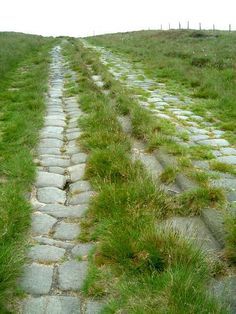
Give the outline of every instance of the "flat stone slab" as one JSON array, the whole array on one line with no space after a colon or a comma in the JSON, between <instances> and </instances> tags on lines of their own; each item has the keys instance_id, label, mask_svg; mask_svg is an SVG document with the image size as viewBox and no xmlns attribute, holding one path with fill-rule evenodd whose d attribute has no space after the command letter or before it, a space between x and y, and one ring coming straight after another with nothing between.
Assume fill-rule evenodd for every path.
<instances>
[{"instance_id":1,"label":"flat stone slab","mask_svg":"<svg viewBox=\"0 0 236 314\"><path fill-rule=\"evenodd\" d=\"M33 234L42 235L48 234L51 230L53 226L57 221L56 219L46 214L41 213L39 212L35 212L32 217L32 230Z\"/></svg>"},{"instance_id":2,"label":"flat stone slab","mask_svg":"<svg viewBox=\"0 0 236 314\"><path fill-rule=\"evenodd\" d=\"M36 186L40 188L43 187L54 187L58 188L63 189L66 183L66 179L65 176L58 174L41 171L39 171L37 175L36 184Z\"/></svg>"},{"instance_id":3,"label":"flat stone slab","mask_svg":"<svg viewBox=\"0 0 236 314\"><path fill-rule=\"evenodd\" d=\"M59 133L51 133L47 132L43 131L45 132L41 132L40 137L42 139L50 139L50 138L54 139L58 139L62 141L64 140L64 138L63 134Z\"/></svg>"},{"instance_id":4,"label":"flat stone slab","mask_svg":"<svg viewBox=\"0 0 236 314\"><path fill-rule=\"evenodd\" d=\"M188 130L193 133L201 135L200 134L201 134L204 135L202 134L206 134L209 132L207 130L199 128L193 127L189 127Z\"/></svg>"},{"instance_id":5,"label":"flat stone slab","mask_svg":"<svg viewBox=\"0 0 236 314\"><path fill-rule=\"evenodd\" d=\"M55 246L45 245L36 245L32 247L31 247L29 251L28 255L32 260L42 262L54 262L58 261L63 257L65 253L65 249L56 247Z\"/></svg>"},{"instance_id":6,"label":"flat stone slab","mask_svg":"<svg viewBox=\"0 0 236 314\"><path fill-rule=\"evenodd\" d=\"M102 310L104 306L104 304L96 301L88 301L86 307L85 314L97 314L101 313Z\"/></svg>"},{"instance_id":7,"label":"flat stone slab","mask_svg":"<svg viewBox=\"0 0 236 314\"><path fill-rule=\"evenodd\" d=\"M87 210L89 208L85 205L75 206L67 206L56 204L49 204L44 206L39 209L41 212L46 213L57 218L78 218L82 217Z\"/></svg>"},{"instance_id":8,"label":"flat stone slab","mask_svg":"<svg viewBox=\"0 0 236 314\"><path fill-rule=\"evenodd\" d=\"M86 164L84 163L81 164L72 166L67 169L68 171L72 182L75 182L82 179L84 175L85 171L85 168Z\"/></svg>"},{"instance_id":9,"label":"flat stone slab","mask_svg":"<svg viewBox=\"0 0 236 314\"><path fill-rule=\"evenodd\" d=\"M37 295L48 294L51 288L52 283L53 271L53 266L40 265L35 263L32 264L28 266L25 266L24 271L23 277L21 280L20 284L23 290L28 293L35 295Z\"/></svg>"},{"instance_id":10,"label":"flat stone slab","mask_svg":"<svg viewBox=\"0 0 236 314\"><path fill-rule=\"evenodd\" d=\"M211 146L216 147L220 146L221 147L229 146L230 145L228 141L224 139L210 139L206 140L202 140L198 142L199 144L203 145L207 145Z\"/></svg>"},{"instance_id":11,"label":"flat stone slab","mask_svg":"<svg viewBox=\"0 0 236 314\"><path fill-rule=\"evenodd\" d=\"M212 180L211 182L214 186L230 190L236 190L236 178L223 178L223 177L220 179Z\"/></svg>"},{"instance_id":12,"label":"flat stone slab","mask_svg":"<svg viewBox=\"0 0 236 314\"><path fill-rule=\"evenodd\" d=\"M44 127L42 130L42 132L54 133L54 134L58 133L56 134L62 134L64 130L64 128L62 127L50 126L46 126L48 127Z\"/></svg>"},{"instance_id":13,"label":"flat stone slab","mask_svg":"<svg viewBox=\"0 0 236 314\"><path fill-rule=\"evenodd\" d=\"M84 261L80 262L72 261L67 261L59 266L58 270L59 276L58 280L59 284L59 288L64 291L72 290L75 291L79 291L82 287L87 274L88 264L88 263Z\"/></svg>"},{"instance_id":14,"label":"flat stone slab","mask_svg":"<svg viewBox=\"0 0 236 314\"><path fill-rule=\"evenodd\" d=\"M70 164L70 160L68 158L64 158L48 156L42 156L40 159L40 164L45 167L53 166L58 167L64 167L64 168L69 166Z\"/></svg>"},{"instance_id":15,"label":"flat stone slab","mask_svg":"<svg viewBox=\"0 0 236 314\"><path fill-rule=\"evenodd\" d=\"M81 180L79 181L78 181L70 185L70 192L73 193L77 193L89 191L91 190L91 186L89 182L87 181Z\"/></svg>"},{"instance_id":16,"label":"flat stone slab","mask_svg":"<svg viewBox=\"0 0 236 314\"><path fill-rule=\"evenodd\" d=\"M231 155L233 156L222 156L217 158L217 160L223 163L231 165L236 165L236 155Z\"/></svg>"},{"instance_id":17,"label":"flat stone slab","mask_svg":"<svg viewBox=\"0 0 236 314\"><path fill-rule=\"evenodd\" d=\"M40 202L48 204L53 203L64 204L66 200L66 192L54 187L42 187L44 188L39 188L37 192L37 197Z\"/></svg>"},{"instance_id":18,"label":"flat stone slab","mask_svg":"<svg viewBox=\"0 0 236 314\"><path fill-rule=\"evenodd\" d=\"M54 237L55 239L66 240L75 240L78 236L80 232L80 228L78 224L69 223L63 222L61 222L56 226L55 231Z\"/></svg>"},{"instance_id":19,"label":"flat stone slab","mask_svg":"<svg viewBox=\"0 0 236 314\"><path fill-rule=\"evenodd\" d=\"M64 142L58 139L41 139L39 147L48 148L54 147L55 148L61 148L64 144Z\"/></svg>"},{"instance_id":20,"label":"flat stone slab","mask_svg":"<svg viewBox=\"0 0 236 314\"><path fill-rule=\"evenodd\" d=\"M52 166L54 167L48 167L48 172L52 173L61 174L59 175L64 175L65 173L65 169L61 167L56 167Z\"/></svg>"},{"instance_id":21,"label":"flat stone slab","mask_svg":"<svg viewBox=\"0 0 236 314\"><path fill-rule=\"evenodd\" d=\"M220 246L209 231L208 229L203 222L199 217L175 217L168 219L165 221L165 225L178 231L186 238L191 240L199 246L203 251L207 251L209 253L214 253L219 251L220 250Z\"/></svg>"},{"instance_id":22,"label":"flat stone slab","mask_svg":"<svg viewBox=\"0 0 236 314\"><path fill-rule=\"evenodd\" d=\"M46 147L48 148L40 147L42 148L38 148L38 151L37 149L39 155L46 155L46 154L50 155L54 155L61 156L62 154L61 150L59 149L61 148Z\"/></svg>"},{"instance_id":23,"label":"flat stone slab","mask_svg":"<svg viewBox=\"0 0 236 314\"><path fill-rule=\"evenodd\" d=\"M78 194L72 194L72 195L69 199L69 204L72 205L87 204L89 203L91 199L95 194L93 191L88 191L86 192L82 192Z\"/></svg>"},{"instance_id":24,"label":"flat stone slab","mask_svg":"<svg viewBox=\"0 0 236 314\"><path fill-rule=\"evenodd\" d=\"M73 248L74 244L73 243L69 243L64 241L56 240L49 238L45 236L36 236L32 238L34 239L33 240L40 244L55 246L59 247L60 248L65 248L65 249L69 248Z\"/></svg>"},{"instance_id":25,"label":"flat stone slab","mask_svg":"<svg viewBox=\"0 0 236 314\"><path fill-rule=\"evenodd\" d=\"M75 131L77 132L74 132L67 134L67 138L69 141L72 140L76 139L80 137L81 133L80 131Z\"/></svg>"},{"instance_id":26,"label":"flat stone slab","mask_svg":"<svg viewBox=\"0 0 236 314\"><path fill-rule=\"evenodd\" d=\"M46 297L33 298L29 298L24 302L23 311L24 314L79 314L81 313L80 309L81 303L80 299L78 297L64 296L44 296Z\"/></svg>"},{"instance_id":27,"label":"flat stone slab","mask_svg":"<svg viewBox=\"0 0 236 314\"><path fill-rule=\"evenodd\" d=\"M83 153L77 153L79 154L75 154L71 156L71 161L74 165L75 164L85 163L87 159L87 154Z\"/></svg>"},{"instance_id":28,"label":"flat stone slab","mask_svg":"<svg viewBox=\"0 0 236 314\"><path fill-rule=\"evenodd\" d=\"M227 155L236 155L236 149L235 148L227 147L225 148L221 148L221 150L220 150L222 154Z\"/></svg>"},{"instance_id":29,"label":"flat stone slab","mask_svg":"<svg viewBox=\"0 0 236 314\"><path fill-rule=\"evenodd\" d=\"M64 127L66 126L66 122L62 120L58 120L51 118L53 119L49 118L46 118L44 124L46 126L51 126Z\"/></svg>"},{"instance_id":30,"label":"flat stone slab","mask_svg":"<svg viewBox=\"0 0 236 314\"><path fill-rule=\"evenodd\" d=\"M78 256L80 257L87 256L94 247L95 245L92 243L82 243L78 245L77 245L73 248L71 252L74 257L78 257Z\"/></svg>"},{"instance_id":31,"label":"flat stone slab","mask_svg":"<svg viewBox=\"0 0 236 314\"><path fill-rule=\"evenodd\" d=\"M200 135L195 135L190 137L191 140L193 141L197 141L209 139L209 136L205 134L198 134Z\"/></svg>"}]
</instances>

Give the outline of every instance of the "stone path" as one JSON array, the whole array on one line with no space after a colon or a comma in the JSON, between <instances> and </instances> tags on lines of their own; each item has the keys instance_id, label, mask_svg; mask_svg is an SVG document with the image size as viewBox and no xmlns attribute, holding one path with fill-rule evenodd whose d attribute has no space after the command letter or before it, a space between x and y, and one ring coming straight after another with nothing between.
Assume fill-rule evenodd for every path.
<instances>
[{"instance_id":1,"label":"stone path","mask_svg":"<svg viewBox=\"0 0 236 314\"><path fill-rule=\"evenodd\" d=\"M187 133L189 137L189 141L184 141L179 137L175 135L175 140L180 145L186 147L207 145L216 160L236 167L236 150L224 137L224 131L217 129L210 123L205 121L204 118L195 114L191 110L191 105L194 101L187 97L183 98L170 94L164 83L158 83L151 79L147 78L142 70L134 69L130 63L102 47L98 47L92 46L83 40L84 45L97 50L101 55L100 59L103 64L108 66L108 69L118 81L119 80L129 88L135 88L143 91L147 94L146 101L143 100L144 97L142 93L134 95L141 106L152 112L152 114L158 118L168 119L175 127L177 131ZM192 165L196 168L215 176L211 181L212 186L222 187L225 191L229 205L227 209L236 214L236 176L226 173L218 172L210 170L210 161L194 160ZM139 159L144 159L142 160L152 166L152 173L154 169L160 174L164 167L172 164L175 160L160 150L155 157L145 152L145 147L140 147L136 140L134 144L134 150ZM219 225L223 223L223 217L219 217L218 213L214 210L208 210L203 214L203 218L208 226L217 236L222 245L222 232L218 235L215 231ZM193 187L192 183L181 174L177 174L177 178L178 186L171 184L167 189L178 192L186 190ZM103 86L98 74L93 77L98 86Z\"/></svg>"},{"instance_id":2,"label":"stone path","mask_svg":"<svg viewBox=\"0 0 236 314\"><path fill-rule=\"evenodd\" d=\"M108 66L108 70L113 74L116 79L122 78L122 82L129 87L134 88L139 88L149 95L146 97L146 101L143 100L144 95L136 95L137 98L141 106L149 110L157 117L167 119L175 125L178 131L182 131L189 134L189 141L183 142L181 138L175 139L181 144L189 146L202 145L210 146L213 154L218 161L232 165L236 165L236 148L230 145L230 144L224 137L224 131L217 129L209 122L204 121L204 118L191 112L191 105L194 101L186 96L184 100L177 96L168 93L166 86L162 83L158 83L151 79L146 78L143 71L133 69L131 64L102 47L94 47L85 42L86 45L94 48L101 53L101 62ZM236 179L234 177L233 188L236 189ZM102 84L97 77L97 85Z\"/></svg>"},{"instance_id":3,"label":"stone path","mask_svg":"<svg viewBox=\"0 0 236 314\"><path fill-rule=\"evenodd\" d=\"M101 54L101 59L102 63L109 66L108 70L113 74L116 79L122 78L122 82L129 87L138 87L151 94L147 101L139 100L140 105L149 110L157 117L171 120L178 130L187 131L191 138L187 143L178 138L177 141L181 144L189 146L194 145L210 145L212 148L212 152L217 160L230 164L236 164L236 149L232 147L222 136L224 132L220 130L216 130L210 123L204 122L203 118L184 108L186 104L191 104L192 100L188 99L183 101L176 96L168 94L165 88L164 84L159 84L159 90L152 90L153 85L158 83L144 77L143 72L134 70L131 65L103 48L91 46L87 42L83 42L85 46L98 50ZM220 211L213 209L203 209L201 217L173 217L164 221L164 226L176 229L189 239L191 239L205 251L210 258L218 258L223 245L225 232L223 224L224 219L223 215ZM146 152L145 143L133 138L131 134L132 126L129 118L123 116L118 118L123 129L130 137L132 144L132 157L141 161L153 178L158 180L165 167L175 163L174 157L159 151L158 154ZM236 285L236 275L233 273L219 280L214 280L210 290L222 300L227 298L226 303L231 305L231 311L233 314L236 309L236 299L234 293L233 285ZM229 207L230 211L236 213L236 177L231 175L222 173L217 173L218 177L212 184L223 187L228 195ZM174 193L178 193L196 187L180 173L175 183L167 186L163 185L163 187L167 192ZM104 93L109 93L103 89L104 83L100 75L94 75L91 71L91 76L97 86L101 88ZM194 166L209 171L209 165L207 162L195 161ZM142 75L145 79L138 79ZM136 95L138 100L140 95ZM165 109L165 114L161 112ZM184 124L180 123L184 120Z\"/></svg>"},{"instance_id":4,"label":"stone path","mask_svg":"<svg viewBox=\"0 0 236 314\"><path fill-rule=\"evenodd\" d=\"M87 274L88 268L87 257L90 251L94 247L94 243L79 243L78 238L80 231L80 220L87 209L89 200L94 194L88 181L83 180L86 164L87 155L83 153L77 144L77 140L81 133L78 124L78 118L82 113L75 98L64 98L64 90L65 74L69 73L75 81L75 74L66 67L61 53L61 49L58 45L52 51L52 61L51 65L49 95L47 101L47 111L44 126L40 134L40 143L38 149L38 157L36 161L38 165L37 178L32 194L31 201L33 207L31 236L29 241L28 262L25 266L23 275L20 281L21 288L27 293L27 297L23 300L20 312L24 314L56 314L99 313L102 307L102 303L91 300L85 300L80 292Z\"/></svg>"}]
</instances>

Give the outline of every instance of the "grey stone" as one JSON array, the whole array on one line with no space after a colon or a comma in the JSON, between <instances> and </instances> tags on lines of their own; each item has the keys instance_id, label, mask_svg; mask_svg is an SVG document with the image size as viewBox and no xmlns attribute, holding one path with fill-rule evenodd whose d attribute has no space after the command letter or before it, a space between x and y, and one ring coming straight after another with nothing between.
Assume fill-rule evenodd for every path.
<instances>
[{"instance_id":1,"label":"grey stone","mask_svg":"<svg viewBox=\"0 0 236 314\"><path fill-rule=\"evenodd\" d=\"M228 147L226 148L221 148L221 153L225 155L236 155L236 149L234 148Z\"/></svg>"},{"instance_id":2,"label":"grey stone","mask_svg":"<svg viewBox=\"0 0 236 314\"><path fill-rule=\"evenodd\" d=\"M52 228L53 226L57 221L56 219L46 214L42 214L41 212L35 212L32 216L32 230L33 234L43 235L44 234L48 234Z\"/></svg>"},{"instance_id":3,"label":"grey stone","mask_svg":"<svg viewBox=\"0 0 236 314\"><path fill-rule=\"evenodd\" d=\"M218 150L213 150L211 151L214 157L218 157L222 155L222 153Z\"/></svg>"},{"instance_id":4,"label":"grey stone","mask_svg":"<svg viewBox=\"0 0 236 314\"><path fill-rule=\"evenodd\" d=\"M66 200L66 192L54 187L46 187L42 188L39 188L37 192L37 197L40 202L48 204L53 203L55 203L64 204Z\"/></svg>"},{"instance_id":5,"label":"grey stone","mask_svg":"<svg viewBox=\"0 0 236 314\"><path fill-rule=\"evenodd\" d=\"M81 180L79 181L78 181L70 185L70 192L72 193L76 193L89 191L91 190L91 186L89 182L87 181Z\"/></svg>"},{"instance_id":6,"label":"grey stone","mask_svg":"<svg viewBox=\"0 0 236 314\"><path fill-rule=\"evenodd\" d=\"M70 140L78 139L81 134L81 132L79 131L75 131L75 132L67 134L67 139Z\"/></svg>"},{"instance_id":7,"label":"grey stone","mask_svg":"<svg viewBox=\"0 0 236 314\"><path fill-rule=\"evenodd\" d=\"M90 202L90 199L96 194L92 191L86 191L88 192L83 192L76 194L72 194L72 195L69 199L69 204L73 205L86 204Z\"/></svg>"},{"instance_id":8,"label":"grey stone","mask_svg":"<svg viewBox=\"0 0 236 314\"><path fill-rule=\"evenodd\" d=\"M43 139L50 139L50 138L54 139L58 139L62 141L64 140L64 138L63 134L57 133L41 132L40 138Z\"/></svg>"},{"instance_id":9,"label":"grey stone","mask_svg":"<svg viewBox=\"0 0 236 314\"><path fill-rule=\"evenodd\" d=\"M56 246L60 248L65 248L65 249L69 248L73 248L74 245L71 243L66 242L64 241L56 240L49 238L48 238L44 236L37 236L33 237L33 240L40 244Z\"/></svg>"},{"instance_id":10,"label":"grey stone","mask_svg":"<svg viewBox=\"0 0 236 314\"><path fill-rule=\"evenodd\" d=\"M54 156L55 157L49 156L41 156L40 164L45 167L53 166L58 167L68 167L70 164L70 160L67 158L58 157Z\"/></svg>"},{"instance_id":11,"label":"grey stone","mask_svg":"<svg viewBox=\"0 0 236 314\"><path fill-rule=\"evenodd\" d=\"M65 169L60 167L56 167L52 166L54 167L49 167L48 170L50 173L54 173L62 175L66 174L65 173Z\"/></svg>"},{"instance_id":12,"label":"grey stone","mask_svg":"<svg viewBox=\"0 0 236 314\"><path fill-rule=\"evenodd\" d=\"M58 261L63 257L65 253L65 249L56 247L55 246L45 245L36 245L32 247L31 247L28 254L31 259L35 261L48 262L54 262Z\"/></svg>"},{"instance_id":13,"label":"grey stone","mask_svg":"<svg viewBox=\"0 0 236 314\"><path fill-rule=\"evenodd\" d=\"M87 210L88 207L86 205L76 206L65 206L57 204L49 204L40 208L40 211L48 214L57 218L77 218L82 217Z\"/></svg>"},{"instance_id":14,"label":"grey stone","mask_svg":"<svg viewBox=\"0 0 236 314\"><path fill-rule=\"evenodd\" d=\"M236 191L231 191L227 193L227 200L230 202L236 202Z\"/></svg>"},{"instance_id":15,"label":"grey stone","mask_svg":"<svg viewBox=\"0 0 236 314\"><path fill-rule=\"evenodd\" d=\"M25 266L24 270L23 277L20 282L21 286L25 292L36 295L48 294L51 288L52 283L53 271L53 266L49 266L41 265L34 263L33 264L26 266Z\"/></svg>"},{"instance_id":16,"label":"grey stone","mask_svg":"<svg viewBox=\"0 0 236 314\"><path fill-rule=\"evenodd\" d=\"M71 261L67 261L59 266L58 270L59 276L58 280L59 282L59 288L64 291L72 290L75 291L79 291L82 287L87 274L88 264L88 263L84 261L82 262Z\"/></svg>"},{"instance_id":17,"label":"grey stone","mask_svg":"<svg viewBox=\"0 0 236 314\"><path fill-rule=\"evenodd\" d=\"M188 128L192 133L199 134L206 134L209 132L207 130L194 127L190 127Z\"/></svg>"},{"instance_id":18,"label":"grey stone","mask_svg":"<svg viewBox=\"0 0 236 314\"><path fill-rule=\"evenodd\" d=\"M223 178L220 179L212 180L212 185L218 187L230 190L236 190L236 178L221 177Z\"/></svg>"},{"instance_id":19,"label":"grey stone","mask_svg":"<svg viewBox=\"0 0 236 314\"><path fill-rule=\"evenodd\" d=\"M225 156L217 157L217 160L223 163L231 165L236 165L236 155L231 155L233 156Z\"/></svg>"},{"instance_id":20,"label":"grey stone","mask_svg":"<svg viewBox=\"0 0 236 314\"><path fill-rule=\"evenodd\" d=\"M198 121L203 121L203 117L197 115L193 115L190 117Z\"/></svg>"},{"instance_id":21,"label":"grey stone","mask_svg":"<svg viewBox=\"0 0 236 314\"><path fill-rule=\"evenodd\" d=\"M76 145L72 146L66 148L66 152L69 154L76 154L81 152L81 149Z\"/></svg>"},{"instance_id":22,"label":"grey stone","mask_svg":"<svg viewBox=\"0 0 236 314\"><path fill-rule=\"evenodd\" d=\"M52 147L57 148L61 148L63 146L64 142L60 140L56 139L41 139L39 147L42 148L50 148Z\"/></svg>"},{"instance_id":23,"label":"grey stone","mask_svg":"<svg viewBox=\"0 0 236 314\"><path fill-rule=\"evenodd\" d=\"M54 237L55 239L66 240L73 240L77 238L80 232L80 228L78 224L77 224L61 222L56 226L55 231Z\"/></svg>"},{"instance_id":24,"label":"grey stone","mask_svg":"<svg viewBox=\"0 0 236 314\"><path fill-rule=\"evenodd\" d=\"M199 141L199 144L203 145L207 145L215 147L220 146L220 147L229 146L229 142L227 140L223 139L207 139L209 140L205 140Z\"/></svg>"},{"instance_id":25,"label":"grey stone","mask_svg":"<svg viewBox=\"0 0 236 314\"><path fill-rule=\"evenodd\" d=\"M212 282L211 287L211 294L212 294L218 299L221 304L223 303L225 307L229 308L228 309L228 312L233 314L236 313L236 276L227 276L217 280L215 278Z\"/></svg>"},{"instance_id":26,"label":"grey stone","mask_svg":"<svg viewBox=\"0 0 236 314\"><path fill-rule=\"evenodd\" d=\"M51 126L64 127L66 126L66 122L62 120L58 120L49 118L46 118L44 124L46 126Z\"/></svg>"},{"instance_id":27,"label":"grey stone","mask_svg":"<svg viewBox=\"0 0 236 314\"><path fill-rule=\"evenodd\" d=\"M79 314L81 313L80 309L81 303L80 299L78 297L64 296L44 296L46 297L33 298L29 298L24 302L23 313L26 314Z\"/></svg>"},{"instance_id":28,"label":"grey stone","mask_svg":"<svg viewBox=\"0 0 236 314\"><path fill-rule=\"evenodd\" d=\"M58 134L62 134L64 130L64 128L62 127L50 126L46 126L48 127L44 127L42 130L42 132L49 133Z\"/></svg>"},{"instance_id":29,"label":"grey stone","mask_svg":"<svg viewBox=\"0 0 236 314\"><path fill-rule=\"evenodd\" d=\"M156 116L164 119L170 120L171 119L170 116L166 115L168 114L158 113L160 114L156 114Z\"/></svg>"},{"instance_id":30,"label":"grey stone","mask_svg":"<svg viewBox=\"0 0 236 314\"><path fill-rule=\"evenodd\" d=\"M181 120L187 120L190 118L188 116L180 115L176 115L177 118Z\"/></svg>"},{"instance_id":31,"label":"grey stone","mask_svg":"<svg viewBox=\"0 0 236 314\"><path fill-rule=\"evenodd\" d=\"M220 246L218 243L214 238L211 233L205 225L203 221L198 217L174 217L166 220L164 225L169 227L172 229L176 230L182 234L185 237L195 243L203 250L214 254L220 251Z\"/></svg>"},{"instance_id":32,"label":"grey stone","mask_svg":"<svg viewBox=\"0 0 236 314\"><path fill-rule=\"evenodd\" d=\"M71 252L74 257L81 256L79 257L87 256L94 247L95 245L92 243L82 243L78 245L77 245L73 248Z\"/></svg>"},{"instance_id":33,"label":"grey stone","mask_svg":"<svg viewBox=\"0 0 236 314\"><path fill-rule=\"evenodd\" d=\"M82 179L84 175L85 171L85 168L86 164L84 163L81 164L72 166L67 169L70 175L71 181L74 182L75 182Z\"/></svg>"},{"instance_id":34,"label":"grey stone","mask_svg":"<svg viewBox=\"0 0 236 314\"><path fill-rule=\"evenodd\" d=\"M216 136L222 136L225 132L221 130L213 130L212 133Z\"/></svg>"},{"instance_id":35,"label":"grey stone","mask_svg":"<svg viewBox=\"0 0 236 314\"><path fill-rule=\"evenodd\" d=\"M209 136L204 134L199 134L201 135L195 135L190 137L191 140L193 141L197 141L209 139Z\"/></svg>"},{"instance_id":36,"label":"grey stone","mask_svg":"<svg viewBox=\"0 0 236 314\"><path fill-rule=\"evenodd\" d=\"M71 161L74 165L75 164L85 163L87 159L87 154L83 153L78 153L73 155L72 154Z\"/></svg>"},{"instance_id":37,"label":"grey stone","mask_svg":"<svg viewBox=\"0 0 236 314\"><path fill-rule=\"evenodd\" d=\"M58 174L39 171L37 175L36 184L37 187L56 187L61 189L65 186L66 180L65 176Z\"/></svg>"},{"instance_id":38,"label":"grey stone","mask_svg":"<svg viewBox=\"0 0 236 314\"><path fill-rule=\"evenodd\" d=\"M97 314L101 313L102 310L104 306L104 304L100 302L94 301L88 301L86 307L86 309L85 314Z\"/></svg>"},{"instance_id":39,"label":"grey stone","mask_svg":"<svg viewBox=\"0 0 236 314\"><path fill-rule=\"evenodd\" d=\"M61 150L58 148L46 148L40 147L42 148L38 148L38 151L39 155L46 155L46 154L50 155L54 155L61 156L62 154Z\"/></svg>"},{"instance_id":40,"label":"grey stone","mask_svg":"<svg viewBox=\"0 0 236 314\"><path fill-rule=\"evenodd\" d=\"M194 161L193 164L195 167L203 169L209 170L210 166L209 168L209 163L208 161L204 161L200 160L198 161Z\"/></svg>"}]
</instances>

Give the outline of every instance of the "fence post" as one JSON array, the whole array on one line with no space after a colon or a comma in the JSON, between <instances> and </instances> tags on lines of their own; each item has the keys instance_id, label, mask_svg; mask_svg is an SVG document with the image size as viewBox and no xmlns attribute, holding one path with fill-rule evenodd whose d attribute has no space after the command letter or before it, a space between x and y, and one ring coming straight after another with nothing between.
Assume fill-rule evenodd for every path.
<instances>
[{"instance_id":1,"label":"fence post","mask_svg":"<svg viewBox=\"0 0 236 314\"><path fill-rule=\"evenodd\" d=\"M187 23L187 28L189 31L189 20Z\"/></svg>"},{"instance_id":2,"label":"fence post","mask_svg":"<svg viewBox=\"0 0 236 314\"><path fill-rule=\"evenodd\" d=\"M170 29L170 22L169 24L169 31Z\"/></svg>"},{"instance_id":3,"label":"fence post","mask_svg":"<svg viewBox=\"0 0 236 314\"><path fill-rule=\"evenodd\" d=\"M181 23L179 21L179 30L181 30Z\"/></svg>"},{"instance_id":4,"label":"fence post","mask_svg":"<svg viewBox=\"0 0 236 314\"><path fill-rule=\"evenodd\" d=\"M229 32L231 32L231 24L229 24Z\"/></svg>"},{"instance_id":5,"label":"fence post","mask_svg":"<svg viewBox=\"0 0 236 314\"><path fill-rule=\"evenodd\" d=\"M215 31L215 24L213 24L213 31Z\"/></svg>"},{"instance_id":6,"label":"fence post","mask_svg":"<svg viewBox=\"0 0 236 314\"><path fill-rule=\"evenodd\" d=\"M201 23L199 23L199 30L201 30Z\"/></svg>"}]
</instances>

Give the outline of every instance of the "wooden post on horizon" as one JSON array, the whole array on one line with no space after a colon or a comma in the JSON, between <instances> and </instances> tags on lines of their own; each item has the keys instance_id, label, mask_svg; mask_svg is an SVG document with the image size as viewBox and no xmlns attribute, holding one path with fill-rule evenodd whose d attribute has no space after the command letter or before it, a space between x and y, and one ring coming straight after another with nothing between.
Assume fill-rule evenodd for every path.
<instances>
[{"instance_id":1,"label":"wooden post on horizon","mask_svg":"<svg viewBox=\"0 0 236 314\"><path fill-rule=\"evenodd\" d=\"M213 33L215 30L215 24L213 24Z\"/></svg>"},{"instance_id":2,"label":"wooden post on horizon","mask_svg":"<svg viewBox=\"0 0 236 314\"><path fill-rule=\"evenodd\" d=\"M231 32L231 24L229 24L229 32Z\"/></svg>"},{"instance_id":3,"label":"wooden post on horizon","mask_svg":"<svg viewBox=\"0 0 236 314\"><path fill-rule=\"evenodd\" d=\"M162 25L161 23L160 30L163 30Z\"/></svg>"},{"instance_id":4,"label":"wooden post on horizon","mask_svg":"<svg viewBox=\"0 0 236 314\"><path fill-rule=\"evenodd\" d=\"M179 21L179 30L181 30L181 23Z\"/></svg>"},{"instance_id":5,"label":"wooden post on horizon","mask_svg":"<svg viewBox=\"0 0 236 314\"><path fill-rule=\"evenodd\" d=\"M169 24L169 31L170 29L170 22Z\"/></svg>"},{"instance_id":6,"label":"wooden post on horizon","mask_svg":"<svg viewBox=\"0 0 236 314\"><path fill-rule=\"evenodd\" d=\"M199 30L203 29L202 28L201 23L199 23Z\"/></svg>"},{"instance_id":7,"label":"wooden post on horizon","mask_svg":"<svg viewBox=\"0 0 236 314\"><path fill-rule=\"evenodd\" d=\"M187 21L187 28L189 31L189 21Z\"/></svg>"}]
</instances>

